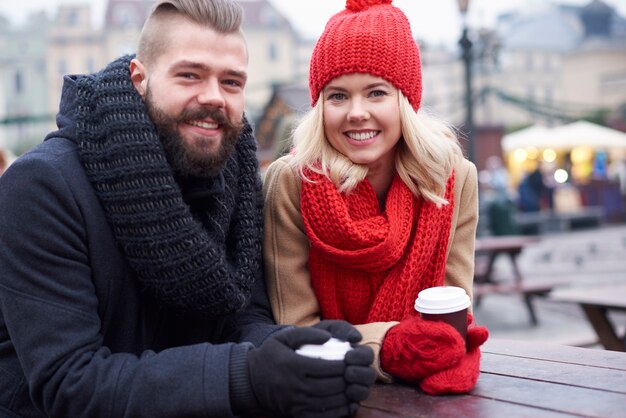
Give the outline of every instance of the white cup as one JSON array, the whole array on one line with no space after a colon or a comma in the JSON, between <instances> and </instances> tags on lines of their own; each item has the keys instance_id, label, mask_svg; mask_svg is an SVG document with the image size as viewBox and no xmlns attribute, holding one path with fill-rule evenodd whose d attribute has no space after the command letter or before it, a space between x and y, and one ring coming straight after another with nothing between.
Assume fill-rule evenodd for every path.
<instances>
[{"instance_id":1,"label":"white cup","mask_svg":"<svg viewBox=\"0 0 626 418\"><path fill-rule=\"evenodd\" d=\"M347 352L353 349L352 348L349 342L338 340L340 339L332 338L325 343L320 345L313 345L309 344L301 346L300 348L296 350L296 353L304 356L328 360L343 360Z\"/></svg>"},{"instance_id":2,"label":"white cup","mask_svg":"<svg viewBox=\"0 0 626 418\"><path fill-rule=\"evenodd\" d=\"M450 324L458 331L465 341L467 326L467 310L472 302L463 288L451 286L440 286L425 289L419 292L414 306L424 319L429 320L442 321Z\"/></svg>"}]
</instances>

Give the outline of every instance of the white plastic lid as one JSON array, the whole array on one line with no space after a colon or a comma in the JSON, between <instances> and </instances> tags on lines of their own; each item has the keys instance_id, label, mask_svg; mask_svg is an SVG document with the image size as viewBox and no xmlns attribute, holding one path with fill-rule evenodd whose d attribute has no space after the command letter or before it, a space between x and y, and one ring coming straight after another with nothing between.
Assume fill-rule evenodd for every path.
<instances>
[{"instance_id":1,"label":"white plastic lid","mask_svg":"<svg viewBox=\"0 0 626 418\"><path fill-rule=\"evenodd\" d=\"M329 360L343 360L346 353L352 349L352 348L349 342L338 340L340 339L332 338L322 345L304 345L297 349L296 353L304 356Z\"/></svg>"},{"instance_id":2,"label":"white plastic lid","mask_svg":"<svg viewBox=\"0 0 626 418\"><path fill-rule=\"evenodd\" d=\"M425 289L420 291L414 305L416 311L427 314L442 314L455 312L470 307L470 299L463 288L452 286L440 286Z\"/></svg>"}]
</instances>

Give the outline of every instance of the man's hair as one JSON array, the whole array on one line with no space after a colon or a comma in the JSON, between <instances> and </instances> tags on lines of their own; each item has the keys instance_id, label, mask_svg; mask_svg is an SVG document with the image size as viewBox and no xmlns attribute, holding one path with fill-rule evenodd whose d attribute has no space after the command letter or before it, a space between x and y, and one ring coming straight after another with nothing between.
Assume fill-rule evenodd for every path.
<instances>
[{"instance_id":1,"label":"man's hair","mask_svg":"<svg viewBox=\"0 0 626 418\"><path fill-rule=\"evenodd\" d=\"M163 49L167 49L168 35L168 26L172 24L180 24L172 22L172 16L180 16L224 34L241 33L241 26L243 18L243 8L232 0L160 0L156 4L147 19L143 27L138 44L137 58L145 64L153 62Z\"/></svg>"}]
</instances>

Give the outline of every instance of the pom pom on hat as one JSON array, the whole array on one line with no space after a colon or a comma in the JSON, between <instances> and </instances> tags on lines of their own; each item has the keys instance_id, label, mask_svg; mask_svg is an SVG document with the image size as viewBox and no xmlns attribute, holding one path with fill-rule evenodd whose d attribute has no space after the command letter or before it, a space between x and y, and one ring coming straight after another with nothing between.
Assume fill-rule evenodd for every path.
<instances>
[{"instance_id":1,"label":"pom pom on hat","mask_svg":"<svg viewBox=\"0 0 626 418\"><path fill-rule=\"evenodd\" d=\"M391 4L393 0L346 0L346 9L353 11L360 11L365 9L372 5L385 4Z\"/></svg>"},{"instance_id":2,"label":"pom pom on hat","mask_svg":"<svg viewBox=\"0 0 626 418\"><path fill-rule=\"evenodd\" d=\"M383 78L391 83L403 93L416 111L420 106L422 90L421 64L419 49L413 38L409 22L403 12L391 4L393 0L346 0L346 9L332 16L327 23L324 31L318 40L313 51L310 64L309 81L312 106L316 103L323 88L334 78L345 74L356 73L366 73Z\"/></svg>"}]
</instances>

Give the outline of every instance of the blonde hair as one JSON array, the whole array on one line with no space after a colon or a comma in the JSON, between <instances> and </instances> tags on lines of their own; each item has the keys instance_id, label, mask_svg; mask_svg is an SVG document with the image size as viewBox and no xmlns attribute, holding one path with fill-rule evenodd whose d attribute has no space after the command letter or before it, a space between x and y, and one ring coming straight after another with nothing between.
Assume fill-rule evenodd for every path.
<instances>
[{"instance_id":1,"label":"blonde hair","mask_svg":"<svg viewBox=\"0 0 626 418\"><path fill-rule=\"evenodd\" d=\"M143 26L138 45L137 58L146 64L152 62L167 47L168 41L169 25L181 24L178 22L172 22L171 16L181 16L201 25L207 26L220 33L226 34L237 33L245 40L241 28L243 17L243 8L232 0L161 0L155 5Z\"/></svg>"},{"instance_id":2,"label":"blonde hair","mask_svg":"<svg viewBox=\"0 0 626 418\"><path fill-rule=\"evenodd\" d=\"M402 137L398 144L395 161L396 172L414 195L421 196L439 206L449 203L444 197L448 178L451 174L455 161L463 156L458 140L451 126L423 111L416 112L402 92L398 90ZM293 132L294 157L292 161L305 181L310 181L305 174L305 169L325 175L335 184L339 191L349 193L367 176L368 168L363 165L356 164L340 153L327 141L324 134L323 111L324 98L322 93L315 106L304 116Z\"/></svg>"}]
</instances>

